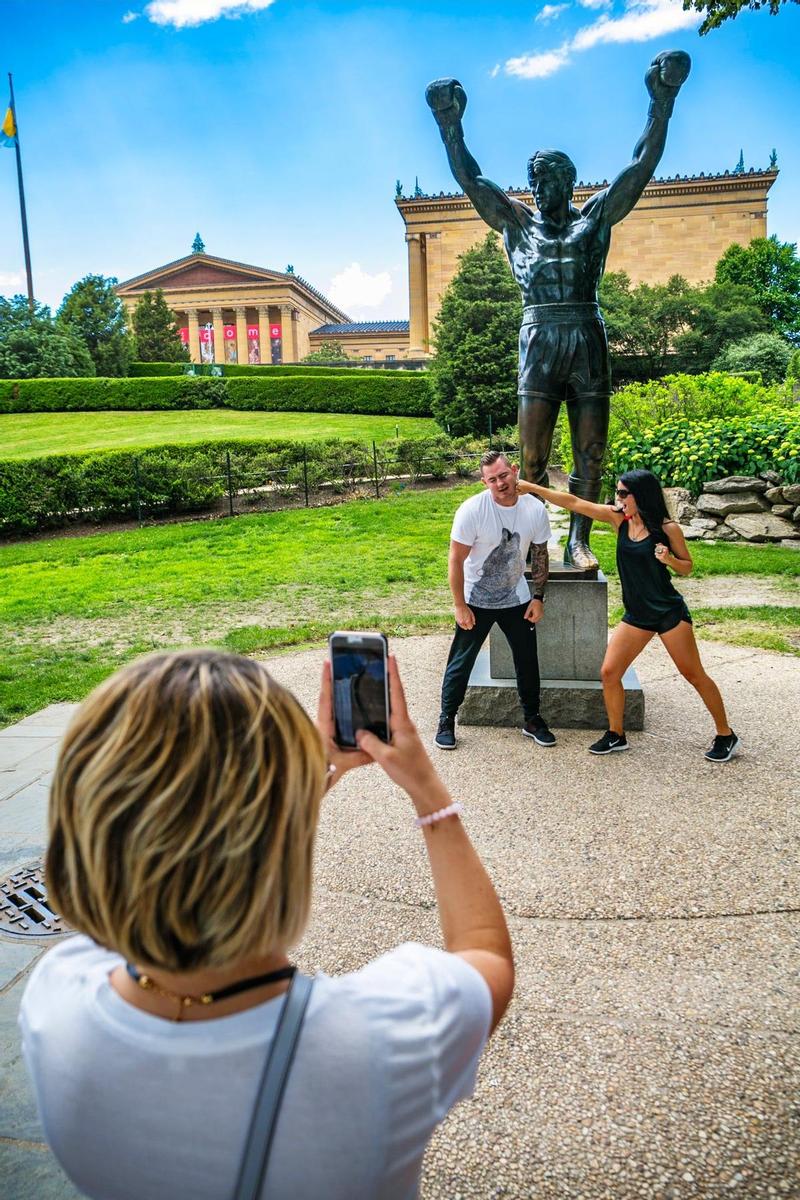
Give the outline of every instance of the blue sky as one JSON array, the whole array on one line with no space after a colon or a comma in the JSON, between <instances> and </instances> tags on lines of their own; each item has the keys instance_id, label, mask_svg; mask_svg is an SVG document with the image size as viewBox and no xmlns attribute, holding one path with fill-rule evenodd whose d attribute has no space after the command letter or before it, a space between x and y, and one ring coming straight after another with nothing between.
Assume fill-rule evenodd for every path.
<instances>
[{"instance_id":1,"label":"blue sky","mask_svg":"<svg viewBox=\"0 0 800 1200\"><path fill-rule=\"evenodd\" d=\"M642 77L655 52L680 47L693 55L693 72L679 97L659 175L714 173L734 166L742 148L747 166L765 167L775 146L781 173L770 195L769 231L790 242L800 241L800 139L799 6L789 5L776 17L748 12L702 39L697 34L698 15L683 13L679 0L572 0L566 3L442 0L390 4L288 0L5 0L0 8L0 68L15 75L36 297L55 306L75 280L92 271L124 279L186 254L198 229L210 253L281 270L289 264L352 315L364 319L407 316L407 271L403 224L392 203L397 178L410 194L417 176L425 192L455 191L435 125L423 100L430 79L456 75L468 90L467 141L485 173L503 186L524 186L526 157L541 145L570 152L582 180L599 181L623 168L644 125L647 103ZM0 295L25 290L13 150L0 150ZM4 75L0 80L0 107L5 112Z\"/></svg>"}]
</instances>

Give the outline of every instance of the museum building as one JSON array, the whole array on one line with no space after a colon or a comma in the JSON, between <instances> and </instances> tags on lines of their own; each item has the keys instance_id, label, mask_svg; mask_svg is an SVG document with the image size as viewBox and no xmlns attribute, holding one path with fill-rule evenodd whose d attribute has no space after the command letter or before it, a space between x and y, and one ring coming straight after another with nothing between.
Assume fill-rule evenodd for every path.
<instances>
[{"instance_id":1,"label":"museum building","mask_svg":"<svg viewBox=\"0 0 800 1200\"><path fill-rule=\"evenodd\" d=\"M425 360L431 353L432 328L444 291L457 269L459 256L486 237L488 227L463 193L426 195L417 187L412 198L401 195L399 184L395 204L404 223L408 257L409 319L354 322L289 266L285 273L209 255L197 235L191 254L119 284L116 289L130 316L143 292L161 289L174 312L193 361L232 363L296 363L328 341L339 341L348 355L365 363L395 363ZM693 284L712 279L717 261L732 242L746 245L755 238L767 236L767 196L778 174L777 168L745 171L741 163L734 171L716 175L651 180L633 211L613 229L607 271L625 271L634 283L661 283L677 273ZM578 208L605 183L575 185L573 200ZM531 192L510 187L507 194L532 205Z\"/></svg>"}]
</instances>

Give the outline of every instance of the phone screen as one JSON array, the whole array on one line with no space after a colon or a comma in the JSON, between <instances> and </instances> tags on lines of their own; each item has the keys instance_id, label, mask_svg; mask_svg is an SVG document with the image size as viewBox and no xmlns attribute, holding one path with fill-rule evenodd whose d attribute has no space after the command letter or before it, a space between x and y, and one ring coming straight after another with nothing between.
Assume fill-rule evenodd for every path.
<instances>
[{"instance_id":1,"label":"phone screen","mask_svg":"<svg viewBox=\"0 0 800 1200\"><path fill-rule=\"evenodd\" d=\"M340 643L337 638L331 645L334 711L337 745L352 748L357 745L355 737L356 731L363 729L370 731L383 741L389 741L386 678L386 661L384 649L379 645L355 646Z\"/></svg>"}]
</instances>

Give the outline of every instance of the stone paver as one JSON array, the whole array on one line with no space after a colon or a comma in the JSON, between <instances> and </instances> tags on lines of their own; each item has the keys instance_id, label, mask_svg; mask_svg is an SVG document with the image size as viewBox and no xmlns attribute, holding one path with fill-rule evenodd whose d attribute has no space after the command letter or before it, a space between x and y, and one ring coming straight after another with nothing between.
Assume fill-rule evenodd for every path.
<instances>
[{"instance_id":1,"label":"stone paver","mask_svg":"<svg viewBox=\"0 0 800 1200\"><path fill-rule=\"evenodd\" d=\"M540 1200L798 1196L798 948L797 794L800 774L790 713L800 711L800 673L796 659L706 642L700 651L722 690L745 751L731 763L718 768L701 758L711 732L703 707L659 646L649 648L637 663L646 693L646 726L628 754L593 760L583 731L559 731L557 748L541 749L512 729L464 728L457 753L437 756L441 772L466 807L465 819L503 897L516 950L518 981L513 1005L483 1059L475 1098L458 1107L435 1137L426 1160L423 1195L428 1200L481 1197L536 1197ZM307 970L345 971L405 939L439 940L425 855L407 804L375 767L349 775L325 802L319 831L315 914L297 958ZM0 941L0 1166L10 1199L63 1200L77 1195L44 1148L19 1055L14 1018L25 976L40 948ZM71 706L53 706L6 733L6 746L55 734L39 755L16 746L17 762L0 773L0 846L33 859L43 848L48 765ZM396 645L414 717L428 738L437 716L439 684L448 638L410 638ZM315 702L321 650L274 657L269 667L310 708Z\"/></svg>"}]
</instances>

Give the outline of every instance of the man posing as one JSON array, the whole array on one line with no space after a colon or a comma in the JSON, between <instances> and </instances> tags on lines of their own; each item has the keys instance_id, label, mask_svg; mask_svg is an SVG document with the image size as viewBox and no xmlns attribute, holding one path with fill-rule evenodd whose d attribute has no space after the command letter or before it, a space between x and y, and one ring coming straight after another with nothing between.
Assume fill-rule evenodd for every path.
<instances>
[{"instance_id":1,"label":"man posing","mask_svg":"<svg viewBox=\"0 0 800 1200\"><path fill-rule=\"evenodd\" d=\"M463 503L456 512L452 528L449 558L449 582L454 602L456 627L442 686L441 714L435 744L443 749L455 749L455 717L463 700L475 660L492 626L497 622L507 639L512 652L518 690L524 716L523 733L545 747L555 743L555 738L539 714L540 683L536 641L536 623L542 618L548 567L549 520L544 505L516 493L517 467L509 463L503 454L492 450L481 457L481 476L486 489ZM524 572L529 545L531 549L534 595L532 600Z\"/></svg>"}]
</instances>

